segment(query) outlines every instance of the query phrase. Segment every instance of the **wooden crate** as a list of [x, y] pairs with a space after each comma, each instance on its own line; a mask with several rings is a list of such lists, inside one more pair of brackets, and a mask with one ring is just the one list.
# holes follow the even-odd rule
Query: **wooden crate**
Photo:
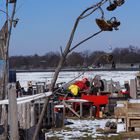
[[[134, 128], [140, 127], [140, 103], [135, 103], [125, 102], [120, 103], [125, 105], [122, 107], [116, 107], [115, 110], [115, 117], [118, 118], [124, 118], [126, 123], [126, 131], [134, 130]], [[121, 102], [117, 102], [118, 104]]]

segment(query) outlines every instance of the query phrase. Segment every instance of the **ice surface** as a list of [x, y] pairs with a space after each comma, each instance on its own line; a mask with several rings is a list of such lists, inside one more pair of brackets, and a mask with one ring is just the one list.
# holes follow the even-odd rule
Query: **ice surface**
[[[111, 80], [112, 78], [112, 80], [117, 82], [118, 80], [122, 86], [123, 85], [125, 81], [129, 81], [130, 79], [134, 79], [135, 77], [135, 73], [136, 75], [137, 71], [89, 71], [87, 72], [86, 72], [82, 75], [81, 74], [84, 72], [60, 72], [59, 74], [59, 78], [58, 76], [57, 82], [68, 82], [77, 77], [79, 78], [77, 79], [80, 79], [84, 77], [90, 78], [94, 78], [95, 75], [100, 75], [101, 77], [101, 79]], [[37, 82], [41, 82], [50, 83], [52, 79], [54, 73], [52, 72], [25, 72], [23, 73], [17, 73], [17, 80], [22, 84], [20, 85], [26, 89], [27, 89], [27, 81], [33, 81], [33, 84]], [[80, 74], [82, 76], [78, 77]]]

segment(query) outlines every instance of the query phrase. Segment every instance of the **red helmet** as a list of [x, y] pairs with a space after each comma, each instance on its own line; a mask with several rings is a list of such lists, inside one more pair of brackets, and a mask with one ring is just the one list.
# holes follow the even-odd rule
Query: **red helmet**
[[84, 83], [88, 81], [88, 78], [83, 78], [82, 80]]

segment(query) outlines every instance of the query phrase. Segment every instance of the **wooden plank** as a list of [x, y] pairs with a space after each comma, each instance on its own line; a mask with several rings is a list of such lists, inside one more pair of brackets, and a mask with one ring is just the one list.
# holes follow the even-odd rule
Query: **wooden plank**
[[65, 126], [65, 105], [63, 108], [63, 126]]
[[73, 112], [79, 119], [80, 117], [80, 115], [73, 109], [66, 103], [64, 101], [62, 102], [64, 105], [65, 106], [68, 108], [69, 108], [69, 110]]
[[31, 121], [30, 125], [32, 128], [35, 124], [35, 107], [33, 103], [31, 106]]
[[18, 106], [18, 119], [20, 127], [24, 126], [23, 125], [23, 121], [22, 116], [23, 118], [22, 114], [23, 116], [22, 109], [22, 104], [21, 104], [19, 105]]
[[128, 103], [127, 107], [128, 105], [128, 108], [139, 108], [140, 110], [140, 103]]
[[26, 104], [23, 104], [22, 106], [23, 118], [23, 129], [26, 129]]
[[135, 109], [130, 108], [127, 110], [129, 114], [140, 114], [140, 109], [137, 109], [133, 108]]
[[51, 107], [51, 114], [52, 122], [52, 126], [54, 126], [54, 102], [52, 100]]
[[10, 140], [19, 140], [18, 126], [18, 122], [17, 109], [17, 104], [16, 97], [17, 99], [16, 95], [17, 97], [16, 93], [16, 89], [14, 84], [10, 84], [9, 87], [9, 108], [10, 122]]
[[[20, 104], [30, 102], [34, 100], [37, 100], [43, 98], [48, 97], [53, 94], [51, 93], [53, 92], [45, 92], [43, 93], [42, 93], [34, 95], [23, 97], [17, 98], [17, 104]], [[0, 100], [0, 105], [5, 104], [9, 104], [9, 100]]]
[[30, 121], [31, 123], [30, 115], [31, 117], [30, 112], [30, 103], [26, 103], [27, 108], [26, 113], [26, 129], [29, 129], [30, 127]]
[[136, 99], [137, 97], [137, 95], [136, 90], [137, 92], [136, 87], [136, 80], [135, 79], [131, 79], [130, 82], [130, 97], [133, 97], [131, 98]]
[[47, 109], [47, 118], [48, 122], [47, 123], [49, 127], [51, 124], [51, 114], [50, 113], [52, 108], [51, 107], [51, 103], [49, 101]]
[[89, 111], [90, 115], [89, 117], [92, 118], [93, 114], [93, 106], [91, 104], [90, 109], [90, 113]]
[[128, 107], [127, 108], [128, 102], [126, 105], [126, 130], [128, 133], [129, 129], [129, 121], [127, 109]]
[[130, 120], [130, 126], [133, 127], [140, 127], [140, 119], [135, 120], [131, 119]]
[[84, 103], [80, 102], [80, 117], [82, 117], [83, 113], [83, 104]]

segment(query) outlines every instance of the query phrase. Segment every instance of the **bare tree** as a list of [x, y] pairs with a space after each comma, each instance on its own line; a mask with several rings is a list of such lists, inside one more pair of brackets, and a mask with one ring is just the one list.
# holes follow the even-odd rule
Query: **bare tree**
[[83, 62], [84, 59], [82, 55], [82, 53], [76, 52], [73, 52], [69, 55], [68, 55], [66, 64], [67, 62], [68, 66], [73, 67], [80, 65], [82, 66], [82, 65], [84, 61]]
[[[109, 2], [109, 6], [107, 8], [108, 11], [113, 11], [117, 6], [121, 6], [124, 2], [124, 0], [116, 0], [113, 2], [110, 1], [112, 0], [99, 0], [101, 1], [94, 5], [84, 10], [77, 18], [75, 22], [72, 30], [68, 41], [64, 51], [63, 52], [61, 47], [61, 57], [58, 65], [55, 71], [53, 78], [51, 82], [50, 91], [52, 91], [54, 87], [60, 71], [66, 59], [67, 55], [80, 45], [85, 42], [97, 35], [104, 31], [109, 31], [118, 30], [118, 26], [120, 25], [120, 22], [117, 21], [115, 17], [114, 17], [107, 21], [104, 18], [104, 13], [101, 7], [107, 2]], [[73, 46], [71, 46], [73, 41], [76, 30], [80, 21], [88, 17], [94, 13], [98, 8], [100, 10], [102, 14], [102, 18], [100, 19], [96, 19], [96, 22], [100, 29], [98, 32], [94, 33], [88, 37], [84, 39], [77, 44]], [[41, 113], [39, 119], [33, 138], [33, 140], [36, 140], [37, 137], [41, 127], [41, 122], [42, 124], [43, 117], [45, 113], [49, 99], [47, 97], [44, 102], [45, 102]]]

